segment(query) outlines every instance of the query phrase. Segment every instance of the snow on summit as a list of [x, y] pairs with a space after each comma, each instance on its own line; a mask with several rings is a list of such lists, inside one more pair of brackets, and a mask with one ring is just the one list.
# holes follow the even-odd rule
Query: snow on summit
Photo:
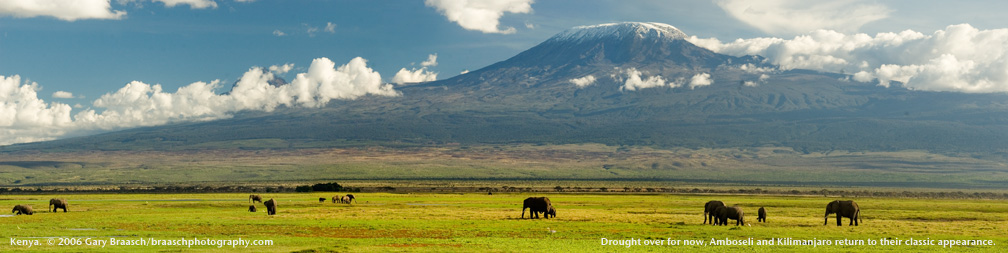
[[621, 39], [630, 36], [661, 38], [669, 39], [673, 40], [686, 38], [686, 34], [681, 31], [674, 26], [662, 23], [650, 22], [623, 22], [621, 23], [612, 23], [575, 27], [560, 33], [549, 39], [555, 41], [569, 41], [567, 40], [579, 41], [600, 39], [608, 37], [613, 37]]

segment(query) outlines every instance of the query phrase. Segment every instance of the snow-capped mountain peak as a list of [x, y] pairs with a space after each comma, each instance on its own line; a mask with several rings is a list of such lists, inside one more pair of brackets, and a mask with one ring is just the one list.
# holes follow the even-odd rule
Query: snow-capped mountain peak
[[553, 41], [586, 41], [607, 38], [612, 38], [623, 39], [632, 36], [643, 38], [651, 38], [673, 40], [684, 39], [687, 35], [673, 26], [668, 24], [652, 22], [622, 22], [620, 23], [613, 23], [574, 27], [558, 34], [549, 39]]

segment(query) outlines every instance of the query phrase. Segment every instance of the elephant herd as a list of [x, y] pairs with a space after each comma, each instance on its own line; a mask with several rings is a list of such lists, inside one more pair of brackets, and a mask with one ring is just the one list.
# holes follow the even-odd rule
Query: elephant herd
[[[254, 213], [258, 212], [255, 206], [256, 202], [260, 203], [264, 206], [266, 206], [266, 215], [276, 215], [276, 201], [271, 200], [263, 202], [261, 196], [255, 195], [249, 195], [249, 202], [253, 204], [249, 206], [249, 212]], [[348, 195], [344, 196], [333, 196], [333, 203], [337, 203], [350, 205], [353, 201], [358, 199], [353, 195]], [[319, 203], [324, 203], [329, 199], [323, 198], [319, 198]]]
[[[57, 212], [58, 209], [62, 209], [66, 213], [68, 205], [66, 200], [61, 198], [54, 198], [50, 200], [49, 205], [51, 212]], [[19, 204], [14, 206], [11, 212], [17, 215], [31, 215], [34, 213], [33, 209], [31, 205], [23, 205]]]
[[[704, 224], [721, 225], [727, 225], [728, 218], [736, 221], [736, 226], [741, 225], [745, 225], [744, 214], [743, 210], [737, 205], [729, 207], [725, 205], [722, 201], [713, 200], [706, 203], [704, 209]], [[842, 225], [841, 219], [845, 217], [851, 220], [849, 225], [858, 226], [860, 219], [860, 211], [857, 203], [852, 200], [835, 200], [827, 204], [824, 225], [828, 225], [828, 219], [831, 214], [836, 214], [837, 227]], [[758, 222], [766, 222], [767, 213], [764, 207], [758, 208]]]
[[[350, 194], [341, 197], [339, 196], [333, 196], [332, 199], [332, 203], [336, 203], [338, 202], [344, 204], [351, 204], [351, 202], [355, 199], [354, 195]], [[320, 203], [324, 202], [325, 198], [320, 198]]]
[[255, 207], [254, 202], [259, 202], [263, 204], [267, 209], [267, 215], [275, 215], [277, 206], [277, 202], [272, 198], [266, 201], [262, 201], [262, 197], [259, 195], [253, 194], [249, 196], [250, 203], [254, 203], [248, 207], [249, 212], [257, 212], [257, 208]]

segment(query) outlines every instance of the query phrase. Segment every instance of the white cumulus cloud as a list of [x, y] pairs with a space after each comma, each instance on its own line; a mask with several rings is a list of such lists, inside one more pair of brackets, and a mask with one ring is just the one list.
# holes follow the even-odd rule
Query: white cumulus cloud
[[53, 99], [54, 98], [62, 98], [67, 99], [72, 98], [74, 97], [72, 93], [71, 92], [63, 91], [57, 91], [52, 94]]
[[880, 85], [887, 86], [893, 81], [901, 82], [908, 88], [937, 91], [980, 92], [1008, 92], [1008, 29], [979, 30], [968, 24], [958, 24], [927, 34], [909, 30], [896, 33], [880, 33], [873, 36], [861, 33], [849, 34], [827, 30], [819, 30], [790, 39], [766, 38], [740, 39], [724, 43], [714, 39], [687, 38], [693, 43], [720, 53], [738, 56], [747, 55], [760, 55], [766, 57], [768, 61], [785, 69], [808, 69], [851, 74], [855, 81], [877, 81]]
[[691, 89], [693, 89], [697, 87], [708, 86], [713, 83], [713, 79], [712, 81], [711, 76], [709, 73], [700, 73], [695, 75], [690, 78], [689, 87]]
[[623, 84], [620, 88], [620, 90], [625, 90], [634, 91], [640, 89], [669, 86], [674, 88], [682, 85], [678, 82], [667, 82], [661, 75], [656, 75], [645, 78], [642, 77], [642, 72], [634, 68], [630, 68], [623, 71], [627, 76]]
[[53, 17], [65, 21], [74, 21], [82, 19], [120, 19], [126, 16], [127, 12], [118, 10], [111, 10], [110, 0], [76, 0], [72, 1], [58, 0], [4, 0], [0, 2], [0, 16], [10, 16], [18, 18], [29, 18], [43, 16]]
[[530, 13], [532, 9], [531, 5], [534, 0], [497, 0], [493, 1], [473, 0], [426, 0], [425, 4], [436, 9], [449, 20], [458, 24], [465, 29], [479, 31], [487, 33], [511, 34], [517, 30], [513, 27], [500, 27], [499, 20], [505, 13]]
[[421, 66], [426, 67], [430, 67], [437, 66], [437, 54], [435, 53], [436, 54], [431, 54], [429, 55], [427, 60], [423, 61], [421, 64]]
[[426, 60], [420, 63], [422, 67], [418, 69], [414, 68], [409, 70], [402, 68], [394, 75], [391, 81], [397, 84], [426, 82], [437, 80], [438, 73], [434, 72], [428, 70], [428, 67], [437, 66], [437, 53], [433, 54], [430, 54]]
[[413, 83], [432, 81], [437, 80], [437, 73], [428, 71], [426, 68], [407, 70], [406, 68], [402, 68], [395, 74], [391, 81], [396, 84]]
[[10, 77], [0, 76], [0, 144], [6, 144], [47, 140], [66, 134], [63, 129], [72, 125], [71, 115], [71, 108], [68, 104], [56, 103], [48, 103], [38, 98], [39, 87], [37, 83], [22, 83], [20, 76], [16, 75]]
[[568, 80], [577, 86], [577, 87], [582, 88], [593, 84], [596, 80], [596, 78], [592, 75], [589, 75], [578, 78]]
[[292, 70], [295, 64], [291, 63], [286, 63], [288, 64], [280, 65], [273, 65], [268, 68], [269, 70], [270, 71], [276, 74], [281, 75], [286, 73]]
[[267, 83], [275, 77], [272, 72], [257, 67], [249, 69], [229, 93], [224, 95], [214, 93], [221, 81], [197, 82], [179, 88], [173, 92], [165, 91], [161, 85], [133, 81], [116, 91], [108, 93], [93, 101], [92, 108], [84, 109], [71, 117], [71, 106], [59, 103], [48, 103], [38, 98], [39, 85], [35, 83], [22, 83], [19, 76], [0, 77], [0, 145], [25, 142], [48, 140], [62, 137], [141, 126], [152, 126], [175, 122], [209, 120], [227, 118], [239, 111], [248, 110], [271, 111], [280, 106], [314, 108], [323, 106], [333, 99], [355, 99], [366, 95], [387, 96], [397, 96], [401, 94], [389, 84], [382, 83], [380, 74], [369, 68], [363, 58], [357, 57], [340, 66], [326, 58], [314, 59], [307, 72], [297, 74], [296, 78], [287, 85], [274, 86]]
[[868, 23], [887, 18], [891, 11], [884, 5], [872, 1], [858, 0], [846, 0], [824, 1], [811, 3], [807, 1], [797, 0], [772, 0], [758, 1], [736, 0], [719, 0], [714, 2], [731, 16], [764, 32], [772, 34], [786, 34], [790, 35], [809, 32], [820, 29], [838, 30], [844, 32], [855, 32], [862, 26]]
[[337, 24], [335, 24], [331, 22], [327, 22], [326, 27], [325, 25], [324, 31], [330, 33], [335, 33], [335, 29], [337, 28]]
[[273, 33], [274, 36], [281, 37], [286, 35], [286, 33], [282, 31], [278, 30], [274, 30]]
[[163, 3], [167, 7], [171, 8], [181, 4], [189, 5], [191, 9], [196, 9], [217, 8], [218, 6], [216, 2], [212, 0], [152, 0], [155, 2], [159, 2]]

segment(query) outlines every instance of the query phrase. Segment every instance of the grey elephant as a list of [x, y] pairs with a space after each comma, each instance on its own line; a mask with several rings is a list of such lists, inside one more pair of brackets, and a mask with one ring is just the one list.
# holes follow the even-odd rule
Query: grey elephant
[[272, 198], [262, 203], [266, 206], [268, 215], [275, 215], [276, 211], [277, 205], [275, 200]]
[[65, 212], [67, 212], [67, 209], [68, 205], [66, 200], [64, 199], [60, 199], [54, 198], [50, 200], [49, 205], [51, 207], [50, 211], [55, 212], [59, 209], [61, 208]]
[[355, 196], [352, 195], [352, 194], [348, 194], [342, 197], [340, 202], [346, 204], [351, 204], [352, 201], [355, 200]]
[[[543, 213], [547, 212], [550, 207], [552, 207], [551, 202], [547, 197], [529, 197], [524, 200], [523, 204], [522, 215], [521, 217], [524, 218], [525, 209], [529, 209], [530, 218], [538, 219], [539, 213]], [[550, 217], [547, 215], [543, 215], [547, 218]]]
[[726, 205], [721, 201], [715, 200], [711, 200], [713, 201], [709, 201], [705, 204], [704, 213], [704, 224], [707, 224], [709, 219], [710, 224], [713, 225], [717, 225], [715, 218], [715, 211], [717, 207], [726, 207]]
[[249, 212], [257, 212], [257, 207], [256, 209], [255, 205], [250, 205], [248, 209]]
[[263, 202], [261, 196], [256, 194], [253, 194], [249, 196], [250, 202], [253, 203], [258, 202], [262, 203]]
[[18, 215], [24, 214], [27, 215], [31, 215], [35, 212], [33, 212], [33, 208], [29, 205], [15, 205], [12, 210], [12, 213], [16, 213]]
[[736, 226], [745, 225], [744, 216], [744, 212], [740, 207], [736, 206], [729, 207], [717, 207], [715, 211], [717, 215], [716, 225], [727, 225], [728, 219], [736, 220]]
[[766, 212], [764, 207], [760, 207], [758, 210], [758, 222], [766, 222]]
[[319, 200], [319, 203], [324, 203], [326, 199], [327, 198], [321, 197], [317, 200]]
[[860, 213], [859, 206], [852, 200], [847, 200], [843, 201], [839, 200], [834, 200], [828, 204], [826, 208], [825, 215], [824, 225], [827, 225], [830, 214], [836, 214], [837, 226], [841, 226], [842, 217], [850, 218], [851, 220], [849, 225], [858, 226], [860, 218], [859, 211]]

